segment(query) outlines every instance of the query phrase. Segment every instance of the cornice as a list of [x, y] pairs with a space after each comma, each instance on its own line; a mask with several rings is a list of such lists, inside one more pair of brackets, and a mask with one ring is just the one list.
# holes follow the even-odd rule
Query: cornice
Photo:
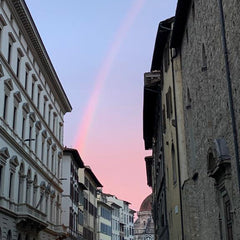
[[19, 26], [25, 35], [25, 38], [28, 39], [40, 61], [40, 64], [45, 71], [46, 71], [48, 83], [58, 102], [62, 107], [64, 113], [69, 112], [72, 110], [71, 104], [70, 103], [62, 86], [54, 68], [39, 34], [36, 25], [35, 25], [27, 6], [24, 0], [10, 0], [6, 2], [8, 2], [9, 6], [16, 18], [20, 20], [19, 22]]

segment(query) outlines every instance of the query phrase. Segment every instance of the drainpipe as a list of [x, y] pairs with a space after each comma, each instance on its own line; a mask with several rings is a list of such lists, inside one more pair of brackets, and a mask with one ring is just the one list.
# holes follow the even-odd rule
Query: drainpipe
[[232, 87], [231, 80], [229, 63], [228, 54], [227, 44], [226, 39], [225, 22], [223, 8], [222, 0], [218, 0], [219, 6], [220, 21], [221, 27], [222, 43], [224, 54], [225, 66], [226, 74], [226, 78], [228, 86], [229, 101], [230, 105], [230, 109], [232, 125], [233, 137], [234, 141], [235, 153], [236, 163], [238, 182], [238, 187], [240, 192], [240, 174], [239, 157], [239, 153], [238, 140], [236, 122], [233, 101]]
[[180, 164], [179, 158], [179, 148], [178, 131], [178, 123], [177, 119], [176, 102], [175, 86], [175, 82], [174, 65], [173, 61], [177, 56], [177, 51], [173, 56], [172, 48], [171, 50], [171, 59], [172, 71], [173, 89], [174, 105], [175, 123], [176, 132], [177, 150], [177, 154], [178, 172], [179, 189], [180, 203], [180, 208], [181, 220], [181, 224], [182, 240], [184, 240], [184, 234], [183, 217], [182, 200], [181, 180]]

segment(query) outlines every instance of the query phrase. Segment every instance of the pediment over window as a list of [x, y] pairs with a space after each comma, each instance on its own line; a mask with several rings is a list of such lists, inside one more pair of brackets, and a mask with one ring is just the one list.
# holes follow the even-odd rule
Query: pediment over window
[[63, 153], [64, 152], [60, 151], [58, 153], [58, 158], [62, 158], [63, 157]]
[[39, 121], [37, 121], [35, 125], [38, 130], [41, 130], [42, 128], [41, 122]]
[[50, 136], [47, 140], [48, 144], [51, 145], [52, 143], [52, 138]]
[[16, 168], [19, 164], [19, 163], [18, 159], [16, 155], [15, 155], [11, 157], [10, 160], [10, 164], [14, 166]]
[[52, 145], [52, 149], [55, 151], [57, 147], [55, 143]]
[[22, 99], [21, 95], [19, 91], [18, 91], [14, 93], [14, 97], [17, 101], [19, 104], [22, 100]]
[[0, 77], [3, 77], [4, 75], [4, 73], [3, 68], [1, 63], [0, 66]]
[[34, 112], [31, 112], [29, 115], [30, 119], [34, 122], [36, 121], [36, 117]]
[[9, 78], [8, 80], [7, 78], [4, 82], [6, 88], [10, 91], [14, 90], [13, 89], [13, 84], [11, 79]]
[[7, 24], [7, 23], [4, 18], [2, 14], [0, 14], [0, 23], [2, 26], [6, 26]]
[[231, 158], [227, 144], [225, 140], [226, 139], [220, 138], [222, 139], [215, 139], [213, 145], [209, 148], [207, 158], [208, 176], [213, 178], [218, 181], [220, 179], [231, 175]]
[[42, 131], [42, 135], [45, 139], [47, 136], [47, 131], [45, 130]]
[[7, 147], [4, 147], [0, 149], [0, 161], [2, 162], [3, 160], [3, 164], [6, 164], [6, 160], [10, 157], [9, 152]]
[[28, 103], [24, 103], [22, 107], [26, 114], [28, 114], [30, 112], [30, 108]]

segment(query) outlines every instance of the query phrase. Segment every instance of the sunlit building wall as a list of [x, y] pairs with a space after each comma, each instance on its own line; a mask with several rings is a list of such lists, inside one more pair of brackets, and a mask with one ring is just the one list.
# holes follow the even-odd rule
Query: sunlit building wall
[[0, 127], [0, 236], [4, 239], [55, 239], [63, 235], [61, 220], [61, 197], [62, 187], [60, 179], [62, 166], [63, 134], [64, 113], [71, 111], [71, 106], [54, 69], [27, 7], [24, 1], [9, 1], [0, 1]]

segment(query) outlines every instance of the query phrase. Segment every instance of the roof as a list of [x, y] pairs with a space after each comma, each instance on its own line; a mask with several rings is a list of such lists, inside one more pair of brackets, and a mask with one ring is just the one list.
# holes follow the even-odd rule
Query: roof
[[162, 66], [163, 56], [164, 50], [170, 34], [171, 26], [174, 21], [174, 17], [170, 18], [160, 22], [159, 25], [157, 34], [155, 44], [153, 55], [151, 68], [151, 72], [145, 73], [144, 76], [144, 95], [143, 118], [143, 136], [145, 144], [145, 149], [147, 150], [152, 148], [152, 142], [155, 132], [157, 116], [156, 112], [156, 108], [159, 103], [160, 99], [161, 86], [163, 77], [162, 76]]
[[96, 183], [97, 187], [103, 187], [99, 180], [97, 178], [89, 166], [85, 166], [85, 171], [91, 176], [92, 180]]
[[77, 164], [79, 168], [84, 168], [84, 164], [77, 150], [76, 149], [68, 148], [65, 147], [63, 151], [64, 156], [65, 155], [67, 154], [71, 154], [72, 155], [74, 160]]
[[171, 46], [172, 48], [176, 48], [180, 46], [181, 44], [185, 28], [188, 17], [189, 12], [192, 1], [193, 0], [178, 0], [175, 16], [175, 20], [172, 33], [171, 42]]
[[12, 0], [7, 2], [9, 7], [13, 9], [17, 16], [19, 20], [19, 25], [23, 33], [27, 41], [28, 39], [29, 46], [33, 52], [32, 52], [36, 59], [39, 59], [38, 63], [45, 71], [47, 75], [46, 79], [55, 97], [62, 109], [63, 113], [69, 112], [73, 109], [70, 103], [62, 86], [55, 70], [46, 50], [36, 26], [33, 20], [29, 10], [24, 0]]
[[161, 76], [160, 72], [156, 71], [156, 72], [145, 73], [144, 76], [144, 93], [143, 114], [143, 136], [145, 145], [145, 149], [148, 150], [152, 148], [152, 142], [153, 138], [155, 135], [156, 120], [158, 116], [158, 114], [156, 114], [157, 109], [156, 108], [159, 102], [160, 102]]
[[151, 194], [145, 198], [142, 203], [140, 207], [140, 208], [139, 212], [150, 211], [152, 210], [152, 194]]
[[156, 38], [155, 43], [153, 54], [151, 69], [151, 71], [161, 70], [163, 55], [164, 49], [168, 38], [170, 33], [171, 25], [174, 21], [174, 17], [172, 17], [170, 18], [160, 22], [159, 24]]

